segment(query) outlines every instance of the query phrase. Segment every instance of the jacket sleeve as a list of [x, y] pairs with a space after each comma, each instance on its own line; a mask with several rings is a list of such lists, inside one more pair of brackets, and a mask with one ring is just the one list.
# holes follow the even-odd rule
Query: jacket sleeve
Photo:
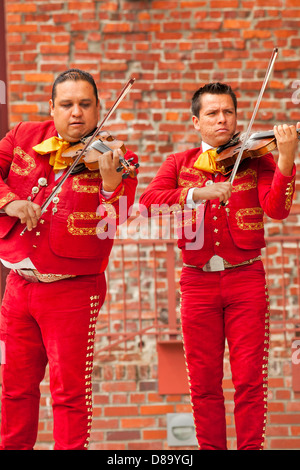
[[2, 209], [5, 205], [14, 200], [19, 200], [20, 198], [5, 182], [11, 167], [12, 161], [14, 157], [14, 137], [16, 130], [19, 126], [19, 124], [16, 128], [8, 132], [6, 136], [1, 140], [0, 145], [0, 209]]
[[169, 208], [178, 208], [179, 206], [183, 209], [189, 188], [182, 188], [178, 187], [178, 169], [176, 159], [174, 155], [170, 155], [164, 162], [156, 175], [150, 184], [141, 196], [140, 201], [142, 208], [146, 207], [150, 215], [153, 212], [154, 206], [168, 205]]
[[291, 176], [286, 176], [282, 175], [271, 154], [268, 154], [263, 157], [259, 158], [258, 177], [258, 191], [261, 207], [268, 217], [279, 220], [285, 219], [289, 214], [292, 204], [295, 187], [296, 166], [293, 167], [293, 172]]

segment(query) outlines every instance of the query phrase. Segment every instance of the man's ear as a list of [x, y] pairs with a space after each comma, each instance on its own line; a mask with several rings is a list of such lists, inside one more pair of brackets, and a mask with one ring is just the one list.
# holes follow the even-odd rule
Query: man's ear
[[194, 115], [193, 114], [192, 119], [194, 126], [194, 128], [199, 131], [200, 129], [199, 118]]
[[52, 99], [49, 100], [50, 113], [51, 117], [53, 117], [54, 109], [54, 105]]

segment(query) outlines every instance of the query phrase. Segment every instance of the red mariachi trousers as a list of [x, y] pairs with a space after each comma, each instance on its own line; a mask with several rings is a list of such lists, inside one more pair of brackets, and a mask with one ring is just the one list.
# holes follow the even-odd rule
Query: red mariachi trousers
[[225, 339], [227, 339], [233, 383], [235, 390], [234, 398], [235, 406], [234, 411], [238, 450], [258, 450], [263, 448], [267, 408], [267, 378], [269, 333], [269, 307], [264, 268], [260, 260], [250, 265], [228, 269], [218, 272], [204, 272], [198, 268], [184, 267], [181, 276], [181, 307], [182, 329], [196, 432], [199, 448], [205, 450], [227, 450], [224, 396], [222, 386]]
[[2, 393], [1, 449], [24, 450], [33, 449], [37, 436], [39, 412], [40, 384], [44, 376], [46, 366], [49, 361], [50, 387], [52, 398], [54, 425], [53, 432], [56, 450], [84, 450], [88, 446], [92, 409], [92, 394], [91, 377], [92, 371], [95, 328], [98, 313], [105, 297], [106, 287], [105, 274], [80, 276], [50, 283], [31, 283], [26, 281], [16, 273], [11, 272], [7, 279], [6, 291], [3, 299], [1, 313], [1, 338], [5, 347], [5, 363], [2, 367], [3, 386]]

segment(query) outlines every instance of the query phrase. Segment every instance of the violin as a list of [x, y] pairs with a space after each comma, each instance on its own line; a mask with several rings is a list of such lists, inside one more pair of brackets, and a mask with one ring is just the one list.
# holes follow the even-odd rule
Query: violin
[[62, 157], [65, 163], [71, 166], [76, 158], [80, 155], [80, 157], [72, 172], [74, 174], [78, 173], [86, 168], [90, 170], [99, 170], [98, 161], [99, 154], [102, 154], [108, 151], [112, 151], [116, 149], [120, 149], [123, 155], [119, 157], [120, 166], [115, 170], [119, 172], [123, 171], [122, 178], [124, 179], [129, 176], [133, 178], [136, 177], [136, 170], [139, 166], [138, 162], [132, 165], [133, 158], [126, 160], [124, 156], [126, 152], [126, 148], [123, 142], [115, 139], [108, 131], [100, 131], [97, 135], [93, 136], [92, 140], [86, 149], [85, 147], [88, 137], [83, 138], [80, 142], [73, 145], [67, 149], [62, 153]]
[[[245, 142], [239, 138], [239, 133], [235, 134], [229, 142], [221, 146], [216, 149], [217, 155], [215, 158], [217, 169], [224, 175], [228, 174], [235, 163], [243, 144], [244, 146], [240, 161], [240, 162], [248, 158], [258, 158], [265, 155], [270, 152], [271, 152], [277, 148], [277, 144], [274, 132], [271, 130], [267, 131], [257, 132], [251, 135], [249, 139]], [[298, 139], [300, 139], [300, 129], [297, 129]]]

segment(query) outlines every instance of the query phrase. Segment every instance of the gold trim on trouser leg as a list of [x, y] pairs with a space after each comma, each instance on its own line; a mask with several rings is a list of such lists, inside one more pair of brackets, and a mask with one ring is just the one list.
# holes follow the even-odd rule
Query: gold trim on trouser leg
[[264, 417], [262, 437], [261, 450], [263, 450], [264, 446], [265, 437], [267, 421], [267, 412], [268, 404], [267, 406], [268, 396], [268, 366], [269, 356], [270, 334], [270, 305], [269, 298], [268, 287], [269, 286], [265, 285], [265, 290], [267, 305], [267, 310], [265, 316], [265, 330], [264, 349], [264, 353], [262, 367], [263, 380], [264, 412]]
[[85, 399], [87, 410], [87, 438], [84, 447], [88, 448], [89, 445], [92, 422], [93, 403], [92, 394], [92, 380], [93, 362], [94, 350], [95, 334], [95, 330], [99, 309], [99, 295], [95, 295], [90, 297], [91, 302], [90, 305], [90, 318], [89, 323], [88, 342], [86, 354], [85, 373]]

